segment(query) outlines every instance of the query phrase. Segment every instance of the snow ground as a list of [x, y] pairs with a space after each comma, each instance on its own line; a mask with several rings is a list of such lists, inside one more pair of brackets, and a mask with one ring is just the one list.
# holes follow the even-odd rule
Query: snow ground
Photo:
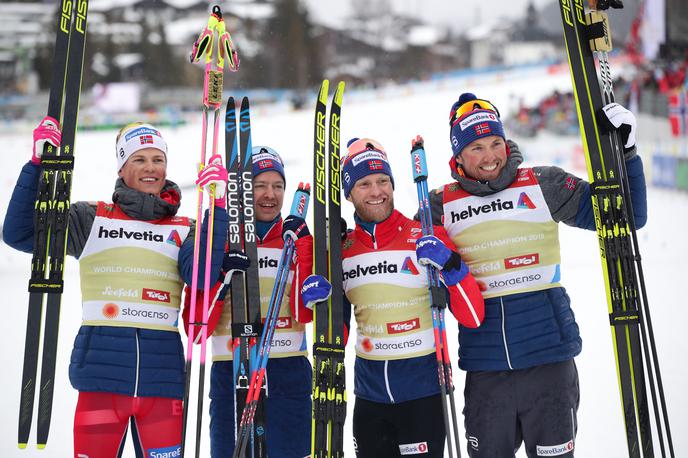
[[[505, 114], [521, 96], [529, 104], [555, 88], [570, 89], [569, 73], [537, 68], [525, 70], [356, 92], [345, 93], [342, 123], [342, 138], [370, 136], [380, 141], [387, 149], [395, 175], [397, 208], [410, 215], [416, 208], [415, 188], [411, 183], [409, 156], [410, 139], [417, 134], [425, 136], [431, 188], [451, 180], [446, 166], [450, 153], [447, 132], [448, 108], [461, 92], [469, 90], [494, 102]], [[584, 341], [583, 352], [577, 359], [581, 388], [577, 457], [623, 457], [627, 455], [597, 243], [595, 233], [561, 227], [563, 283], [569, 292]], [[688, 200], [685, 194], [649, 188], [649, 223], [639, 234], [647, 287], [676, 451], [679, 457], [688, 449], [688, 370], [684, 363], [687, 347], [679, 300], [686, 270], [682, 261], [688, 253], [688, 242], [682, 230], [688, 223]], [[6, 374], [1, 380], [0, 413], [0, 457], [71, 457], [72, 425], [76, 393], [68, 383], [67, 370], [72, 342], [80, 322], [78, 267], [75, 261], [68, 261], [62, 312], [53, 420], [48, 448], [39, 453], [31, 445], [24, 452], [16, 449], [16, 423], [19, 398], [30, 258], [0, 243], [0, 284], [8, 317], [0, 322], [0, 366]], [[293, 111], [283, 105], [254, 107], [253, 114], [253, 143], [273, 145], [285, 159], [288, 179], [287, 206], [298, 181], [311, 181], [312, 109]], [[73, 200], [109, 200], [115, 176], [114, 131], [80, 132], [78, 139]], [[199, 152], [200, 122], [164, 132], [170, 146], [170, 178], [183, 185], [193, 182]], [[0, 212], [3, 216], [18, 172], [30, 155], [30, 130], [3, 135], [1, 141], [5, 164], [0, 170]], [[569, 155], [578, 139], [540, 136], [520, 143], [529, 163], [555, 163], [571, 170], [581, 165]], [[347, 353], [349, 398], [349, 413], [347, 425], [347, 455], [352, 457], [351, 426], [353, 403], [353, 350], [350, 346]], [[192, 191], [185, 193], [181, 214], [194, 215], [195, 197]], [[458, 406], [462, 405], [463, 374], [455, 368]], [[449, 335], [453, 357], [456, 353], [456, 329], [450, 322]], [[643, 133], [641, 128], [639, 142], [650, 144], [652, 132]], [[342, 212], [351, 223], [353, 207], [347, 203]], [[203, 435], [204, 456], [208, 456], [208, 434]], [[210, 423], [206, 413], [204, 428]], [[134, 456], [130, 448], [125, 456]]]

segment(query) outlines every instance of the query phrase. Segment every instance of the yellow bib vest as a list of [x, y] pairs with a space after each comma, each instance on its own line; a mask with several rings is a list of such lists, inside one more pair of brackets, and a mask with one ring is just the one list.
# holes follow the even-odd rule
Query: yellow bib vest
[[560, 254], [557, 224], [553, 220], [536, 177], [530, 168], [519, 169], [516, 179], [509, 187], [497, 193], [483, 197], [472, 195], [463, 190], [458, 184], [454, 183], [445, 186], [443, 191], [444, 227], [476, 280], [486, 288], [482, 294], [486, 298], [546, 289], [560, 286]]
[[178, 319], [183, 283], [178, 272], [178, 257], [181, 244], [189, 232], [189, 220], [183, 217], [170, 217], [154, 221], [142, 221], [131, 219], [115, 205], [99, 202], [91, 231], [80, 258], [80, 278], [83, 306], [83, 324], [94, 326], [114, 326], [161, 330], [178, 332]]
[[[271, 343], [270, 358], [281, 358], [307, 355], [305, 329], [305, 325], [299, 322], [292, 317], [290, 305], [290, 292], [292, 287], [293, 271], [288, 277], [284, 295], [281, 303], [276, 328]], [[281, 256], [282, 248], [277, 246], [282, 244], [281, 238], [276, 238], [273, 243], [269, 242], [267, 246], [258, 246], [261, 318], [264, 322], [275, 282], [279, 260]], [[227, 293], [221, 317], [213, 334], [212, 341], [213, 361], [228, 361], [233, 359], [231, 329], [232, 317], [231, 296]]]
[[435, 352], [433, 330], [425, 268], [418, 264], [415, 253], [415, 243], [421, 234], [420, 226], [409, 224], [382, 250], [374, 251], [352, 238], [346, 240], [343, 247], [343, 290], [353, 307], [357, 325], [356, 355], [369, 360], [389, 360], [404, 359], [427, 355]]

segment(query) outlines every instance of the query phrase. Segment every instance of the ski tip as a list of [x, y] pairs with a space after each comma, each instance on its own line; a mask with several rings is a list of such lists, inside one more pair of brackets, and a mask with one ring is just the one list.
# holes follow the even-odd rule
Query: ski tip
[[38, 450], [44, 450], [46, 446], [46, 444], [39, 444], [41, 443], [37, 444], [37, 446], [36, 446]]
[[18, 443], [18, 448], [24, 450], [22, 449], [26, 449], [27, 445], [27, 443]]
[[320, 103], [326, 104], [327, 102], [328, 93], [329, 89], [329, 80], [325, 79], [322, 83], [320, 89], [320, 91], [318, 99]]
[[345, 86], [345, 82], [341, 80], [338, 84], [334, 99], [336, 104], [338, 105], [342, 105], [343, 95]]

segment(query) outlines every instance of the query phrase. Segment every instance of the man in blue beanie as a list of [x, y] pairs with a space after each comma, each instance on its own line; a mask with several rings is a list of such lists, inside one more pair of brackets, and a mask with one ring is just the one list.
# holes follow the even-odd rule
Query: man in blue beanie
[[[582, 343], [568, 295], [561, 283], [558, 223], [595, 231], [590, 184], [555, 166], [521, 167], [523, 158], [515, 143], [507, 141], [498, 110], [488, 101], [466, 92], [452, 105], [450, 116], [450, 140], [453, 153], [449, 166], [455, 181], [431, 193], [433, 214], [444, 227], [481, 287], [485, 301], [485, 320], [481, 327], [472, 329], [460, 325], [459, 367], [467, 372], [464, 413], [469, 457], [513, 457], [524, 441], [527, 456], [573, 456], [577, 426], [576, 414], [579, 402], [578, 374], [573, 358], [581, 352]], [[636, 226], [640, 229], [646, 222], [646, 189], [641, 158], [635, 152], [635, 116], [617, 103], [604, 106], [599, 115], [606, 129], [617, 129], [622, 136]]]
[[[301, 458], [310, 454], [311, 412], [311, 388], [312, 372], [308, 357], [305, 324], [312, 321], [312, 311], [302, 303], [299, 291], [304, 279], [312, 272], [312, 238], [303, 218], [290, 215], [283, 219], [281, 213], [284, 201], [286, 179], [283, 161], [274, 148], [256, 145], [253, 149], [253, 184], [260, 285], [261, 319], [265, 320], [285, 237], [293, 237], [295, 241], [296, 257], [279, 310], [277, 326], [272, 341], [266, 376], [267, 396], [264, 400], [265, 410], [265, 436], [267, 440], [267, 455], [271, 457]], [[230, 458], [235, 448], [235, 421], [232, 340], [231, 332], [232, 314], [231, 298], [228, 294], [214, 305], [208, 321], [209, 330], [212, 334], [212, 362], [210, 389], [210, 457], [215, 458]], [[243, 269], [237, 259], [240, 254], [229, 252], [225, 261], [226, 270]], [[223, 283], [218, 282], [213, 290], [213, 296]]]
[[[344, 195], [354, 205], [356, 226], [344, 239], [342, 249], [344, 305], [345, 323], [349, 323], [352, 307], [357, 323], [356, 362], [354, 373], [356, 399], [353, 418], [353, 430], [357, 458], [373, 458], [420, 454], [427, 457], [443, 457], [445, 433], [435, 351], [427, 278], [423, 266], [431, 263], [439, 268], [448, 293], [450, 310], [462, 325], [471, 328], [479, 326], [482, 319], [482, 298], [478, 287], [441, 226], [435, 228], [435, 236], [423, 237], [419, 222], [407, 218], [394, 208], [394, 180], [385, 150], [373, 139], [354, 139], [348, 143], [348, 154], [343, 158], [341, 170]], [[314, 275], [306, 279], [302, 290], [303, 300], [307, 305], [325, 300], [330, 292], [329, 284], [322, 276]]]

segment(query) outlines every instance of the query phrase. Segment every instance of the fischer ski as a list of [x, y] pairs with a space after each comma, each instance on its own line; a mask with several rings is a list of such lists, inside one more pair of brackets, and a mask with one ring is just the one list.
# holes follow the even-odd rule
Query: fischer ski
[[30, 432], [33, 412], [43, 307], [45, 302], [45, 315], [37, 427], [37, 448], [44, 449], [47, 443], [51, 421], [59, 326], [70, 202], [71, 187], [77, 122], [84, 56], [88, 0], [79, 0], [76, 4], [70, 0], [62, 0], [57, 16], [57, 32], [53, 61], [53, 69], [47, 114], [58, 121], [62, 131], [62, 142], [58, 149], [46, 143], [41, 160], [41, 172], [35, 205], [34, 222], [34, 245], [29, 286], [29, 300], [18, 430], [18, 446], [22, 449], [26, 448]]
[[[457, 457], [461, 458], [461, 453], [456, 412], [451, 362], [448, 349], [448, 343], [445, 325], [444, 312], [447, 305], [445, 292], [442, 288], [438, 269], [432, 266], [427, 266], [426, 270], [428, 280], [432, 317], [435, 348], [438, 367], [438, 377], [442, 398], [442, 406], [449, 457], [453, 458], [452, 431], [454, 435], [454, 442]], [[423, 236], [434, 235], [430, 202], [427, 183], [428, 174], [425, 154], [422, 137], [418, 136], [412, 143], [411, 153], [413, 178], [416, 183], [419, 207], [419, 213]], [[449, 401], [451, 410], [451, 423], [447, 407], [447, 397]]]
[[[246, 447], [249, 440], [249, 433], [254, 421], [254, 415], [263, 391], [263, 385], [273, 337], [276, 328], [280, 310], [294, 256], [295, 242], [292, 238], [288, 238], [285, 242], [277, 269], [275, 281], [269, 303], [257, 353], [257, 361], [251, 372], [247, 397], [247, 401], [242, 413], [237, 431], [237, 440], [233, 456], [235, 458], [245, 456]], [[310, 194], [310, 185], [300, 183], [293, 200], [290, 214], [306, 218]]]
[[[592, 201], [605, 283], [606, 293], [629, 456], [635, 458], [655, 456], [648, 396], [648, 383], [653, 405], [655, 424], [662, 456], [666, 456], [667, 448], [672, 458], [674, 454], [656, 347], [651, 322], [637, 238], [622, 142], [616, 132], [607, 133], [600, 130], [595, 115], [605, 105], [614, 101], [612, 83], [607, 54], [611, 49], [611, 37], [607, 15], [598, 10], [623, 7], [619, 0], [591, 1], [591, 12], [586, 13], [581, 0], [561, 0], [560, 5], [565, 41], [592, 195]], [[600, 87], [593, 51], [597, 53], [603, 85], [603, 92]]]
[[[215, 5], [206, 26], [194, 44], [190, 57], [192, 64], [203, 59], [205, 64], [201, 150], [199, 171], [206, 167], [206, 155], [209, 112], [213, 112], [213, 124], [211, 157], [217, 155], [220, 126], [220, 109], [222, 98], [224, 62], [226, 58], [230, 71], [238, 70], [238, 58], [225, 27], [220, 7]], [[208, 235], [205, 248], [205, 266], [203, 284], [203, 306], [201, 323], [194, 322], [189, 324], [186, 359], [186, 376], [183, 406], [183, 416], [181, 450], [181, 456], [184, 457], [185, 449], [193, 354], [193, 345], [198, 334], [201, 338], [200, 360], [196, 424], [196, 440], [195, 457], [200, 457], [201, 432], [203, 409], [208, 314], [210, 303], [212, 237], [215, 205], [214, 186], [211, 185], [208, 214]], [[201, 231], [203, 211], [203, 189], [197, 185], [197, 209], [194, 244], [194, 254], [189, 317], [196, 317], [196, 298], [198, 290]], [[217, 56], [213, 52], [214, 39], [218, 40]]]
[[314, 136], [314, 222], [313, 242], [314, 273], [328, 278], [333, 288], [330, 300], [315, 304], [313, 312], [314, 341], [313, 346], [313, 391], [312, 458], [344, 457], [343, 430], [346, 414], [346, 404], [344, 350], [343, 294], [342, 287], [343, 280], [341, 246], [341, 192], [340, 169], [340, 121], [344, 82], [339, 83], [333, 97], [327, 127], [326, 105], [328, 97], [329, 81], [323, 80], [316, 105]]

